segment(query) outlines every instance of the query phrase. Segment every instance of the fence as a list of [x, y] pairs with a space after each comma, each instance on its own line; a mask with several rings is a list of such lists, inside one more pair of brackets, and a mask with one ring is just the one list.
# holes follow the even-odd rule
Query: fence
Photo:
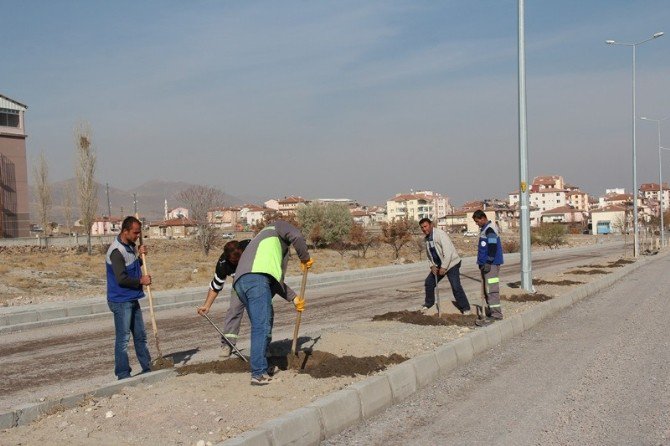
[[[66, 247], [87, 246], [87, 239], [86, 235], [75, 235], [73, 236], [57, 236], [45, 237], [39, 236], [33, 237], [11, 238], [0, 238], [0, 246], [7, 247], [17, 246], [60, 247]], [[100, 236], [91, 236], [91, 243], [93, 247], [100, 246], [107, 246], [113, 241], [116, 235], [104, 235]]]

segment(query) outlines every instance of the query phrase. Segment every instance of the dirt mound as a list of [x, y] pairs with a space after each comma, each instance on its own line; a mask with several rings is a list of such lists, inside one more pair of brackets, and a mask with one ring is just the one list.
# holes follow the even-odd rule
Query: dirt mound
[[[398, 354], [387, 356], [360, 357], [348, 356], [339, 357], [330, 353], [318, 351], [308, 351], [299, 351], [297, 355], [275, 356], [268, 358], [270, 364], [275, 365], [282, 370], [292, 370], [309, 375], [314, 378], [324, 378], [346, 376], [366, 375], [386, 369], [390, 365], [405, 362], [407, 358]], [[183, 366], [178, 369], [178, 375], [214, 373], [220, 374], [231, 373], [249, 373], [249, 364], [238, 358]]]
[[430, 325], [435, 326], [442, 325], [473, 326], [476, 319], [475, 315], [442, 314], [440, 318], [435, 314], [430, 316], [419, 311], [409, 311], [405, 310], [403, 311], [386, 313], [381, 315], [377, 315], [372, 318], [373, 321], [396, 321], [418, 325]]
[[[584, 283], [584, 282], [569, 280], [551, 281], [540, 279], [533, 279], [533, 285], [550, 285], [565, 286], [580, 285]], [[519, 280], [515, 282], [506, 283], [511, 288], [519, 288], [521, 283]]]
[[513, 295], [511, 296], [501, 295], [501, 300], [504, 300], [512, 302], [541, 302], [549, 300], [553, 298], [553, 296], [546, 295], [541, 293], [537, 293], [531, 294], [527, 293], [525, 294]]
[[581, 270], [575, 270], [567, 271], [566, 274], [583, 275], [609, 274], [610, 272], [600, 269], [585, 269]]

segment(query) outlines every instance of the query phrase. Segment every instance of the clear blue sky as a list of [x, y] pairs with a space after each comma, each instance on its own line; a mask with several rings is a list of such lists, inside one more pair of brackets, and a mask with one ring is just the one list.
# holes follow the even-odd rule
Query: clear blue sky
[[[73, 125], [81, 119], [91, 123], [98, 152], [98, 181], [128, 190], [148, 180], [165, 178], [215, 186], [230, 194], [266, 198], [297, 194], [307, 198], [346, 197], [373, 204], [410, 189], [430, 189], [450, 195], [455, 203], [491, 196], [505, 198], [518, 185], [517, 86], [517, 4], [516, 0], [400, 1], [18, 1], [0, 0], [4, 33], [0, 92], [29, 106], [27, 121], [29, 159], [46, 152], [52, 182], [74, 177]], [[670, 32], [670, 1], [563, 0], [526, 2], [526, 21], [529, 176], [558, 174], [592, 194], [602, 194], [605, 187], [631, 187], [631, 48], [606, 46], [604, 40], [639, 41], [658, 31]], [[670, 34], [637, 48], [638, 115], [658, 118], [670, 115]], [[638, 182], [658, 181], [656, 129], [653, 123], [638, 122]], [[664, 145], [670, 146], [670, 118], [665, 125]], [[666, 168], [670, 181], [670, 156]]]

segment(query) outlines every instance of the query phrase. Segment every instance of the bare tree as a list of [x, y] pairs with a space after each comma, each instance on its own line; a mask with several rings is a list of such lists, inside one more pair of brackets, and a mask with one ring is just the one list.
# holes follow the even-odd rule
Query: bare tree
[[42, 151], [33, 167], [33, 172], [37, 194], [37, 204], [40, 223], [43, 229], [45, 237], [49, 235], [51, 229], [50, 220], [50, 213], [52, 205], [51, 187], [48, 180], [48, 165], [43, 151]]
[[412, 240], [412, 236], [410, 230], [410, 225], [415, 222], [409, 222], [406, 218], [399, 218], [401, 219], [396, 219], [390, 222], [383, 222], [381, 225], [382, 232], [381, 241], [384, 243], [389, 245], [393, 248], [395, 259], [399, 259], [400, 249]]
[[93, 221], [97, 212], [98, 203], [97, 190], [97, 183], [95, 182], [96, 158], [95, 148], [92, 139], [92, 132], [90, 126], [87, 122], [79, 122], [74, 129], [74, 137], [77, 154], [77, 166], [76, 171], [80, 216], [87, 238], [88, 255], [92, 255], [91, 233]]
[[73, 208], [74, 196], [71, 183], [65, 183], [63, 194], [63, 206], [65, 221], [68, 232], [72, 232], [72, 216]]
[[353, 224], [350, 231], [348, 238], [349, 243], [356, 248], [359, 252], [360, 257], [365, 258], [369, 248], [379, 242], [379, 238], [366, 229], [360, 224]]
[[189, 218], [193, 220], [197, 226], [198, 230], [198, 240], [202, 248], [205, 255], [207, 256], [218, 235], [214, 227], [208, 217], [208, 212], [217, 207], [222, 207], [224, 203], [223, 192], [215, 188], [204, 186], [193, 186], [178, 193], [176, 199], [184, 203], [189, 210]]

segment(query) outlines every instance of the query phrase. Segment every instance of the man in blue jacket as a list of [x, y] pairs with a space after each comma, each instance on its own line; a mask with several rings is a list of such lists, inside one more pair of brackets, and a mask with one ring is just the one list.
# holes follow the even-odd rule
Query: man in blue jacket
[[487, 317], [486, 324], [503, 318], [499, 294], [499, 275], [500, 267], [503, 263], [503, 257], [502, 244], [495, 224], [490, 221], [482, 210], [476, 210], [473, 215], [473, 220], [480, 228], [477, 258], [477, 263], [480, 270], [483, 283], [484, 293], [488, 308], [484, 309]]
[[139, 299], [144, 297], [143, 286], [151, 284], [151, 275], [142, 275], [140, 254], [147, 254], [146, 245], [141, 245], [138, 250], [135, 243], [141, 234], [141, 223], [136, 217], [128, 216], [123, 221], [120, 233], [111, 244], [106, 255], [107, 297], [109, 309], [114, 313], [115, 335], [115, 374], [119, 380], [130, 377], [131, 371], [127, 351], [128, 341], [132, 332], [135, 351], [143, 373], [151, 371], [151, 359], [147, 344], [147, 339]]

